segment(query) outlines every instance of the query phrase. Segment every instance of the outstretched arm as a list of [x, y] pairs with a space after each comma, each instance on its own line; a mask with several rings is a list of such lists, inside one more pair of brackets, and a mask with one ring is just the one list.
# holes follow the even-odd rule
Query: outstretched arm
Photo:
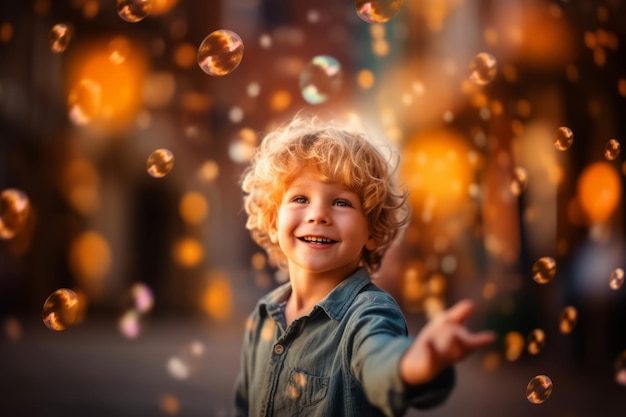
[[495, 334], [488, 331], [473, 333], [468, 330], [465, 323], [474, 310], [474, 304], [469, 300], [462, 300], [447, 310], [432, 318], [420, 332], [415, 340], [402, 356], [399, 366], [400, 376], [407, 385], [416, 385], [429, 382], [445, 369], [464, 358], [479, 348], [493, 343], [495, 339]]

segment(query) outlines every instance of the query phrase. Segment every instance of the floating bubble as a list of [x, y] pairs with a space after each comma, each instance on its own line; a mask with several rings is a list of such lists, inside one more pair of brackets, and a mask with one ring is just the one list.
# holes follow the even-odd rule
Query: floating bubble
[[54, 25], [51, 29], [48, 35], [48, 39], [50, 48], [52, 52], [56, 53], [60, 53], [65, 51], [68, 46], [70, 42], [72, 37], [71, 28], [65, 24], [60, 23]]
[[510, 190], [514, 195], [518, 196], [526, 189], [528, 182], [528, 175], [526, 170], [522, 167], [517, 166], [513, 169], [513, 173], [512, 178], [510, 184]]
[[604, 155], [606, 159], [610, 161], [614, 160], [618, 157], [620, 153], [621, 147], [620, 143], [615, 139], [610, 139], [606, 144], [604, 150]]
[[573, 132], [570, 128], [562, 126], [558, 128], [555, 136], [554, 143], [555, 148], [561, 151], [565, 151], [565, 150], [569, 149], [573, 142], [574, 138]]
[[545, 284], [552, 280], [556, 273], [556, 263], [554, 259], [550, 257], [542, 257], [535, 262], [532, 268], [532, 276], [535, 282], [542, 284]]
[[172, 152], [167, 149], [157, 149], [150, 154], [147, 160], [146, 165], [147, 170], [148, 174], [155, 178], [161, 178], [165, 176], [172, 170], [174, 163], [174, 156]]
[[469, 65], [469, 79], [474, 83], [481, 86], [490, 83], [495, 77], [497, 70], [497, 63], [495, 57], [488, 53], [483, 52], [476, 55]]
[[531, 379], [527, 386], [526, 391], [526, 396], [529, 402], [533, 404], [540, 404], [544, 402], [548, 399], [551, 394], [553, 389], [553, 385], [552, 381], [548, 376], [544, 375], [538, 375]]
[[611, 274], [610, 276], [609, 285], [612, 290], [616, 290], [620, 288], [624, 282], [624, 270], [621, 268], [616, 268]]
[[50, 294], [44, 303], [42, 312], [43, 322], [49, 329], [59, 331], [65, 329], [74, 323], [77, 317], [78, 307], [78, 297], [72, 290], [65, 288], [61, 288]]
[[26, 194], [18, 189], [9, 188], [4, 190], [0, 194], [0, 239], [11, 239], [22, 230], [27, 221], [30, 210], [30, 205], [29, 200]]
[[201, 43], [197, 53], [197, 62], [201, 69], [206, 73], [213, 76], [222, 76], [230, 73], [238, 67], [243, 57], [244, 46], [240, 37], [234, 32], [227, 30], [217, 30], [208, 35]]
[[88, 78], [82, 78], [71, 90], [68, 97], [68, 108], [69, 118], [72, 123], [76, 125], [86, 125], [92, 122], [100, 113], [102, 97], [102, 87], [96, 82]]
[[371, 23], [383, 23], [388, 21], [396, 15], [403, 3], [403, 0], [355, 0], [355, 6], [357, 15], [366, 22]]
[[577, 316], [578, 314], [576, 309], [572, 306], [567, 306], [562, 310], [559, 321], [559, 328], [562, 334], [568, 334], [572, 332], [576, 326], [577, 320]]
[[540, 329], [535, 329], [528, 335], [527, 342], [527, 349], [530, 354], [536, 355], [542, 350], [545, 345], [545, 333]]
[[141, 21], [148, 16], [152, 8], [152, 0], [117, 0], [117, 4], [116, 9], [119, 16], [124, 20], [131, 23], [135, 23]]
[[615, 379], [617, 383], [621, 385], [626, 386], [626, 350], [623, 350], [618, 356], [615, 362]]
[[308, 62], [300, 73], [299, 84], [303, 98], [309, 103], [315, 105], [320, 104], [325, 102], [340, 89], [342, 81], [342, 75], [340, 63], [333, 57], [326, 55], [318, 55]]

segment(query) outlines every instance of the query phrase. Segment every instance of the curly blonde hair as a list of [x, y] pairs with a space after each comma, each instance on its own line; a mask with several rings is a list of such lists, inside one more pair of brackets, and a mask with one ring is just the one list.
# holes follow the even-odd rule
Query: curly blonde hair
[[364, 132], [348, 130], [330, 123], [322, 123], [318, 117], [305, 117], [299, 114], [289, 123], [280, 127], [266, 135], [253, 156], [251, 163], [243, 173], [241, 183], [244, 194], [244, 207], [248, 216], [246, 226], [255, 242], [266, 250], [272, 264], [285, 268], [286, 259], [280, 248], [270, 240], [269, 232], [276, 224], [279, 207], [285, 191], [292, 181], [305, 170], [320, 181], [340, 184], [358, 195], [372, 234], [378, 246], [373, 250], [363, 249], [362, 263], [372, 274], [380, 268], [382, 257], [410, 219], [410, 210], [407, 201], [407, 192], [399, 188], [394, 179], [395, 167], [368, 138]]

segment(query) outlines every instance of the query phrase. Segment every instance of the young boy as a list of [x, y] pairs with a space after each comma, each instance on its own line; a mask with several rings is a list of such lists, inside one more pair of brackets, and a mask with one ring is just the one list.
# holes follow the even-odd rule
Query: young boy
[[406, 322], [398, 305], [390, 295], [373, 284], [370, 276], [379, 269], [383, 255], [410, 219], [406, 195], [394, 185], [392, 167], [364, 134], [321, 123], [318, 119], [298, 116], [290, 123], [272, 132], [264, 138], [242, 180], [245, 208], [248, 217], [246, 225], [255, 241], [267, 250], [271, 260], [288, 271], [289, 281], [260, 299], [248, 320], [241, 353], [241, 367], [235, 389], [235, 415], [240, 416], [281, 416], [333, 417], [402, 416], [408, 407], [429, 408], [444, 402], [454, 385], [453, 364], [477, 349], [494, 341], [494, 335], [488, 332], [472, 333], [463, 325], [474, 307], [466, 299], [429, 321], [415, 338], [408, 337]]

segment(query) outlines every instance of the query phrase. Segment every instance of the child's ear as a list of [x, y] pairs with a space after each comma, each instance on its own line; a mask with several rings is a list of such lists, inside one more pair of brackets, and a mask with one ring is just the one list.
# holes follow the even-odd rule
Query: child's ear
[[373, 236], [374, 235], [369, 235], [367, 241], [366, 239], [365, 245], [364, 245], [367, 250], [371, 251], [375, 250], [378, 246], [378, 242], [377, 241]]
[[275, 225], [275, 222], [272, 222], [272, 223], [268, 229], [268, 235], [272, 244], [278, 244], [277, 231], [277, 229]]

